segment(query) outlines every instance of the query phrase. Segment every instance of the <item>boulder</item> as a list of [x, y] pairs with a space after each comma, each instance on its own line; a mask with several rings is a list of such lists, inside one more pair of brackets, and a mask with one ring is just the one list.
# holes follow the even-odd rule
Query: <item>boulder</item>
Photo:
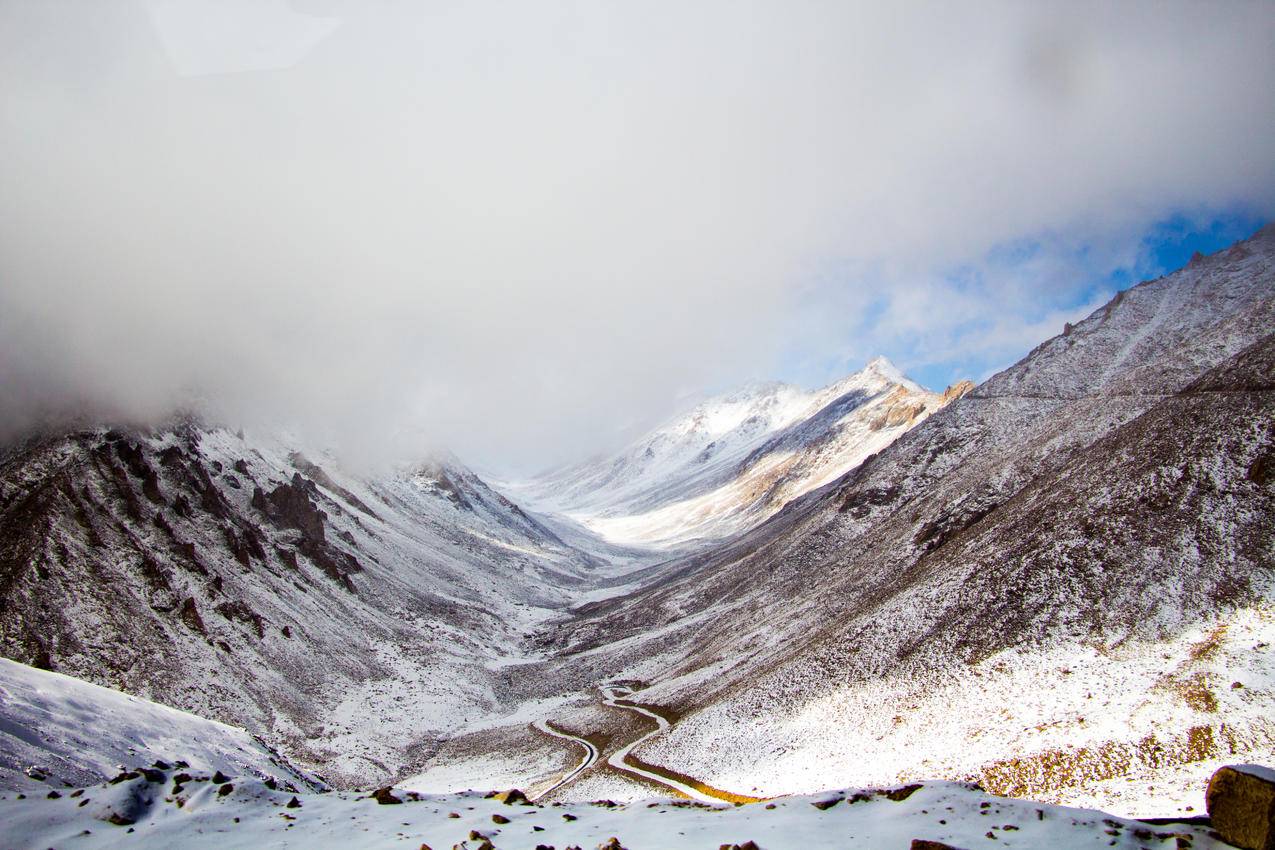
[[490, 798], [507, 805], [511, 805], [520, 804], [529, 805], [530, 802], [524, 793], [518, 789], [509, 789], [511, 790], [502, 791], [491, 794]]
[[1246, 850], [1272, 850], [1275, 846], [1275, 770], [1257, 765], [1223, 766], [1211, 776], [1206, 794], [1206, 803], [1212, 828], [1227, 842]]
[[392, 804], [401, 804], [403, 801], [393, 794], [393, 789], [387, 786], [376, 790], [369, 796], [379, 804], [383, 805]]

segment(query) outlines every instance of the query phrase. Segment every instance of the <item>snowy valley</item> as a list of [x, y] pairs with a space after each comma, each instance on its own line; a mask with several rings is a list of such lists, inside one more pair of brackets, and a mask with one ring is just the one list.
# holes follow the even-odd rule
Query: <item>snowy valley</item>
[[[464, 847], [597, 846], [615, 834], [627, 847], [829, 846], [829, 823], [849, 846], [905, 847], [914, 838], [967, 846], [1215, 846], [1205, 827], [1143, 825], [1128, 818], [1202, 815], [1207, 777], [1224, 763], [1273, 761], [1275, 733], [1275, 228], [1129, 291], [985, 382], [930, 393], [882, 359], [819, 391], [765, 383], [709, 400], [618, 453], [529, 480], [489, 483], [449, 456], [369, 480], [278, 435], [249, 433], [183, 416], [160, 426], [96, 426], [34, 437], [0, 456], [0, 652], [0, 805], [13, 846], [116, 846], [110, 812], [123, 805], [138, 839], [192, 846], [304, 845], [316, 828], [334, 845]], [[531, 799], [525, 807], [466, 792], [517, 787]], [[383, 808], [367, 792], [389, 787], [404, 803]], [[164, 774], [110, 780], [142, 766]]]

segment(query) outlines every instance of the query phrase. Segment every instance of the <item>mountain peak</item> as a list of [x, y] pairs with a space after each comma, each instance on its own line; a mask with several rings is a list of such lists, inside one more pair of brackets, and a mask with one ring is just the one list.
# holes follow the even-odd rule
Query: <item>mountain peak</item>
[[907, 380], [904, 375], [888, 358], [883, 355], [878, 355], [869, 361], [864, 368], [864, 372], [873, 373], [893, 381], [901, 382]]

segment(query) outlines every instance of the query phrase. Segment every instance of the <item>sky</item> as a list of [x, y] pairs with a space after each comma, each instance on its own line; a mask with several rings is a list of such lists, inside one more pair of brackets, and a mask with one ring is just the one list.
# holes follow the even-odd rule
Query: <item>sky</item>
[[1219, 247], [1275, 215], [1275, 9], [1270, 2], [992, 3], [702, 2], [370, 3], [335, 0], [121, 0], [109, 3], [0, 0], [0, 439], [61, 419], [147, 421], [188, 406], [235, 427], [286, 428], [362, 464], [399, 464], [444, 448], [487, 468], [528, 471], [605, 450], [659, 422], [700, 394], [757, 378], [823, 384], [882, 354], [932, 388], [1004, 367], [1124, 286], [1173, 267], [1190, 246]]

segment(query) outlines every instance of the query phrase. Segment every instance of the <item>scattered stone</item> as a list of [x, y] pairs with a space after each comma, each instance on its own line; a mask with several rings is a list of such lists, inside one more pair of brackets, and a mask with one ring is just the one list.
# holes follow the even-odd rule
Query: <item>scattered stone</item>
[[293, 796], [290, 800], [286, 805], [286, 808], [293, 809], [302, 807], [302, 804], [296, 796]]
[[152, 768], [142, 768], [140, 772], [148, 782], [160, 784], [166, 781], [166, 775], [163, 770]]
[[116, 784], [138, 778], [139, 774], [133, 771], [124, 771], [109, 780], [109, 784]]
[[920, 839], [913, 839], [910, 846], [910, 850], [961, 850], [949, 844], [937, 841]]
[[152, 766], [159, 770], [166, 771], [170, 769], [170, 765], [166, 762], [162, 760], [156, 760]]
[[387, 786], [376, 790], [370, 796], [371, 799], [375, 799], [377, 803], [382, 805], [395, 804], [400, 804], [404, 801], [398, 797], [394, 795], [392, 787]]
[[627, 850], [620, 844], [619, 839], [613, 836], [606, 841], [597, 845], [597, 850]]
[[56, 799], [61, 798], [62, 795], [56, 790], [52, 790], [46, 795], [48, 799]]
[[453, 819], [458, 819], [462, 816], [456, 812], [450, 812], [447, 817]]
[[506, 805], [513, 805], [517, 804], [530, 805], [530, 801], [520, 789], [511, 789], [505, 791], [497, 792], [489, 795], [489, 798], [494, 799]]
[[905, 800], [918, 790], [922, 788], [923, 784], [912, 784], [906, 786], [881, 792], [884, 796], [893, 801], [901, 801]]
[[225, 796], [233, 792], [234, 788], [233, 784], [229, 782], [224, 782], [220, 787], [218, 791], [218, 796]]
[[568, 822], [577, 820], [577, 817], [571, 814], [567, 813], [563, 813], [562, 816], [563, 820]]
[[495, 823], [499, 825], [507, 824], [511, 821], [506, 817], [498, 813], [496, 813], [491, 816], [491, 820]]
[[1227, 842], [1246, 850], [1264, 850], [1275, 845], [1275, 770], [1255, 765], [1222, 766], [1210, 779], [1206, 793], [1206, 804], [1212, 828]]
[[841, 796], [832, 798], [814, 801], [812, 802], [812, 806], [820, 810], [827, 810], [841, 802], [843, 798]]
[[226, 776], [218, 769], [214, 774], [211, 781], [216, 785], [220, 785], [230, 781], [230, 777]]

